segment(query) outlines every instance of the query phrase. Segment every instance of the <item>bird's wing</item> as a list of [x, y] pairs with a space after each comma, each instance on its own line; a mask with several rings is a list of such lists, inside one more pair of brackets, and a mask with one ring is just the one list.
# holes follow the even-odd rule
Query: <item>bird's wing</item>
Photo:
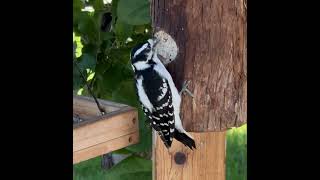
[[142, 105], [143, 110], [146, 116], [149, 120], [152, 127], [157, 131], [167, 147], [170, 147], [172, 143], [175, 129], [174, 126], [175, 121], [174, 116], [174, 109], [172, 103], [172, 94], [167, 80], [158, 75], [154, 70], [152, 73], [148, 74], [149, 75], [142, 80], [146, 82], [141, 83], [144, 85], [145, 92], [148, 98], [153, 106], [151, 113], [147, 108]]

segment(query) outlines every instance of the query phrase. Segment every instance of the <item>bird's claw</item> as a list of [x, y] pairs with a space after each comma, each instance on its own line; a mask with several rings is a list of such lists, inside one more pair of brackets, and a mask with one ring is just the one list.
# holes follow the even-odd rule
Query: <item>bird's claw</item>
[[190, 82], [191, 81], [188, 80], [184, 81], [184, 82], [182, 86], [182, 88], [179, 94], [180, 94], [181, 97], [182, 93], [186, 92], [188, 94], [193, 98], [194, 98], [193, 92], [192, 94], [188, 88], [187, 88]]

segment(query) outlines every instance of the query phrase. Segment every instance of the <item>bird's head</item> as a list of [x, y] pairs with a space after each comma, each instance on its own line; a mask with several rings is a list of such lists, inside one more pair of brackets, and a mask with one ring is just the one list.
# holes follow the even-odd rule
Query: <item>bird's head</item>
[[147, 42], [139, 44], [132, 49], [131, 54], [131, 61], [134, 70], [142, 70], [147, 68], [150, 67], [153, 62], [152, 59], [153, 55], [155, 52], [154, 48], [158, 42], [155, 38], [151, 39], [148, 39]]

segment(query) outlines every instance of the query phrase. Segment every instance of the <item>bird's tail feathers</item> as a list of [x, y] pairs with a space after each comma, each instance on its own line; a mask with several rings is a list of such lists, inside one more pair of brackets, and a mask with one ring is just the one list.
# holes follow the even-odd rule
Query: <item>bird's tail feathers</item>
[[191, 135], [186, 132], [182, 132], [182, 133], [180, 132], [176, 129], [175, 128], [174, 134], [174, 138], [182, 143], [186, 146], [188, 146], [192, 151], [194, 147], [196, 149], [195, 141], [194, 140], [191, 136]]

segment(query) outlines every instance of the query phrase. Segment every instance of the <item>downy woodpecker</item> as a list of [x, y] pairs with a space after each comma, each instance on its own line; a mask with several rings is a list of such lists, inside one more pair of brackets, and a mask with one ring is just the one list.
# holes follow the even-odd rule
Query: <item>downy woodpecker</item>
[[[155, 39], [149, 39], [148, 41], [133, 48], [131, 52], [131, 61], [133, 70], [135, 73], [135, 85], [137, 94], [144, 113], [150, 126], [158, 133], [167, 148], [170, 148], [173, 140], [173, 138], [179, 141], [191, 149], [196, 148], [195, 143], [191, 135], [186, 132], [183, 127], [181, 122], [180, 115], [181, 92], [179, 93], [174, 83], [170, 74], [158, 58], [155, 46], [158, 41]], [[182, 91], [187, 90], [184, 86]]]

